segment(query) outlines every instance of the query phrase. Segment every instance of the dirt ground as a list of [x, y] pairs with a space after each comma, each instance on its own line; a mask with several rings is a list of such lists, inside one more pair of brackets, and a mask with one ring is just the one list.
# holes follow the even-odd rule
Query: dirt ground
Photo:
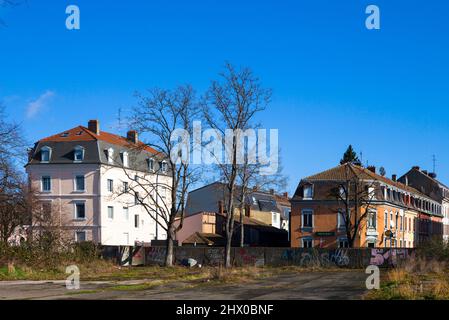
[[121, 281], [81, 281], [79, 290], [68, 290], [65, 285], [65, 281], [0, 281], [0, 299], [107, 299], [188, 300], [192, 299], [205, 300], [226, 300], [231, 299], [244, 300], [259, 299], [285, 300], [292, 299], [360, 299], [366, 291], [365, 284], [366, 276], [363, 271], [356, 270], [352, 271], [335, 271], [313, 272], [291, 273], [281, 274], [257, 280], [247, 283], [234, 284], [219, 283], [212, 281], [191, 281], [175, 282], [167, 284], [158, 284], [144, 279]]

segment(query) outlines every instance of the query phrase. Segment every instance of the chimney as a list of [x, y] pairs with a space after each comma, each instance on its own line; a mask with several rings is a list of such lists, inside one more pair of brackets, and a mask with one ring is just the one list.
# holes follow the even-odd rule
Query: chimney
[[434, 179], [437, 177], [437, 174], [433, 172], [431, 172], [430, 174], [429, 172], [429, 177], [430, 177]]
[[426, 170], [422, 170], [422, 172], [426, 175], [428, 175], [428, 171]]
[[419, 166], [413, 166], [412, 169], [414, 170], [418, 170], [419, 172], [420, 168]]
[[127, 132], [127, 139], [131, 142], [135, 144], [139, 143], [138, 142], [138, 135], [137, 131], [133, 130]]
[[288, 199], [288, 192], [284, 192], [283, 195], [283, 197]]
[[395, 174], [392, 175], [392, 179], [395, 183], [397, 180], [397, 175]]
[[271, 195], [272, 194], [273, 196], [274, 192], [274, 189], [270, 189], [269, 191]]
[[373, 173], [376, 173], [376, 167], [374, 166], [368, 166], [367, 169]]
[[221, 201], [218, 201], [218, 213], [223, 215], [224, 214], [223, 201], [219, 200]]
[[409, 185], [408, 176], [405, 176], [405, 185], [408, 186]]
[[96, 135], [100, 135], [100, 131], [99, 122], [98, 120], [89, 120], [88, 123], [88, 130], [96, 134]]

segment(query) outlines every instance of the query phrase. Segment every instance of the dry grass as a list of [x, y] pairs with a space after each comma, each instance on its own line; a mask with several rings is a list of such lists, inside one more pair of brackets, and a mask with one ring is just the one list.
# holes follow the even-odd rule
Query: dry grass
[[378, 290], [372, 290], [364, 297], [367, 299], [399, 299], [416, 300], [431, 299], [444, 300], [449, 299], [449, 278], [447, 264], [446, 262], [433, 259], [429, 260], [420, 258], [409, 260], [407, 263], [394, 269], [387, 271], [381, 279], [381, 288]]

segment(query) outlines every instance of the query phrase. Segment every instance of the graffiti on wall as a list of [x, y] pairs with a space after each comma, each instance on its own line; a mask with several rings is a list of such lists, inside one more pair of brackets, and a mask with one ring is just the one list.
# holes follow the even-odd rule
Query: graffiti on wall
[[371, 249], [370, 265], [383, 266], [395, 266], [402, 260], [406, 259], [408, 255], [407, 249], [385, 248], [383, 249]]
[[161, 264], [159, 263], [164, 263], [165, 259], [165, 250], [167, 250], [163, 247], [148, 247], [147, 249], [146, 247], [146, 252], [145, 254], [147, 263], [156, 263]]
[[349, 265], [350, 261], [347, 251], [347, 249], [341, 248], [334, 250], [324, 250], [324, 252], [314, 251], [316, 250], [290, 249], [285, 249], [281, 256], [281, 260], [287, 261], [300, 266], [308, 266], [315, 265], [324, 266], [335, 265], [343, 267]]
[[253, 249], [239, 248], [235, 253], [238, 257], [242, 264], [243, 265], [263, 266], [265, 265], [265, 261], [263, 251], [262, 252], [262, 253], [252, 250]]

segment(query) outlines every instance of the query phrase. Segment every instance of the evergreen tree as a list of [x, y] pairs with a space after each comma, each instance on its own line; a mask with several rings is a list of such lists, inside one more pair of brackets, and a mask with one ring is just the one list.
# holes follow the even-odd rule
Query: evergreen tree
[[344, 157], [340, 160], [340, 164], [351, 163], [357, 165], [361, 165], [361, 163], [357, 155], [352, 146], [353, 145], [349, 145], [343, 156]]

